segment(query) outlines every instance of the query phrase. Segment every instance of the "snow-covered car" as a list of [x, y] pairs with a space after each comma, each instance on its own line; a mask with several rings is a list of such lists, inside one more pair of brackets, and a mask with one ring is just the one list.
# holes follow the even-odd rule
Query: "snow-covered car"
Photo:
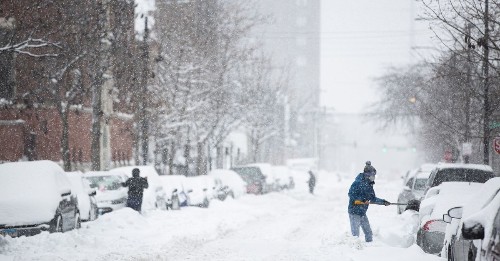
[[188, 193], [184, 189], [184, 185], [186, 177], [182, 175], [160, 175], [159, 177], [162, 183], [164, 190], [166, 191], [167, 209], [178, 210], [182, 206], [188, 206]]
[[62, 168], [52, 161], [33, 161], [29, 162], [20, 162], [0, 164], [0, 180], [2, 187], [0, 190], [0, 235], [13, 237], [40, 233], [41, 231], [62, 232], [77, 228], [79, 228], [81, 219], [77, 204], [77, 199], [71, 190], [71, 186]]
[[442, 256], [448, 258], [448, 260], [467, 261], [476, 259], [477, 251], [477, 246], [479, 246], [479, 242], [475, 242], [464, 238], [461, 231], [463, 226], [463, 221], [481, 211], [490, 204], [500, 191], [500, 176], [487, 181], [481, 188], [480, 190], [470, 197], [468, 201], [463, 205], [462, 214], [453, 218], [448, 225], [445, 237], [445, 246], [443, 247]]
[[437, 186], [445, 182], [467, 182], [484, 183], [495, 176], [491, 167], [487, 165], [479, 164], [471, 164], [449, 163], [439, 163], [433, 170], [430, 175], [427, 181], [426, 186], [426, 191], [433, 187]]
[[193, 177], [187, 177], [184, 186], [189, 195], [189, 206], [196, 206], [206, 208], [208, 208], [210, 203], [210, 199], [213, 198], [213, 183], [205, 176], [197, 176]]
[[500, 193], [497, 193], [491, 201], [479, 211], [468, 217], [463, 219], [462, 235], [465, 239], [472, 240], [479, 251], [477, 251], [478, 256], [475, 260], [490, 260], [495, 261], [500, 260]]
[[262, 172], [260, 168], [255, 166], [241, 166], [237, 167], [230, 168], [234, 171], [246, 182], [247, 186], [246, 191], [250, 194], [262, 194], [266, 192], [265, 190], [266, 184], [266, 179]]
[[447, 214], [449, 209], [454, 207], [461, 206], [466, 202], [468, 198], [481, 188], [482, 184], [480, 183], [456, 182], [445, 182], [436, 187], [431, 188], [426, 194], [425, 198], [421, 203], [419, 212], [420, 224], [417, 234], [417, 243], [426, 253], [435, 254], [439, 254], [443, 248], [447, 223], [444, 222], [443, 215]]
[[212, 176], [221, 180], [223, 186], [222, 188], [225, 194], [233, 198], [237, 198], [245, 194], [246, 194], [246, 184], [244, 180], [235, 172], [231, 170], [223, 169], [217, 169], [211, 170], [208, 174], [208, 176]]
[[93, 171], [84, 173], [83, 177], [87, 180], [91, 188], [96, 189], [96, 193], [95, 197], [97, 201], [98, 213], [101, 215], [107, 213], [126, 207], [126, 204], [128, 196], [128, 189], [122, 186], [122, 182], [125, 182], [126, 176], [123, 174], [115, 172], [103, 171]]
[[294, 186], [294, 182], [293, 177], [290, 170], [287, 166], [281, 165], [277, 165], [279, 166], [272, 166], [272, 171], [280, 190], [287, 189], [292, 189]]
[[97, 201], [95, 197], [96, 193], [96, 190], [91, 188], [90, 187], [88, 180], [83, 178], [83, 173], [78, 171], [79, 172], [66, 172], [66, 175], [69, 181], [70, 181], [72, 193], [76, 195], [78, 203], [78, 208], [80, 212], [80, 216], [82, 221], [91, 221], [97, 219], [98, 213]]
[[[397, 202], [401, 204], [405, 204], [412, 200], [416, 200], [421, 201], [425, 194], [426, 184], [431, 172], [425, 168], [420, 168], [409, 177], [408, 177], [405, 185], [399, 195]], [[405, 209], [405, 205], [398, 205], [397, 210], [398, 214], [401, 214]]]
[[245, 166], [251, 167], [255, 167], [259, 168], [261, 172], [264, 176], [265, 178], [265, 182], [264, 191], [265, 193], [273, 191], [278, 191], [280, 190], [279, 179], [275, 174], [273, 170], [273, 165], [272, 165], [268, 163], [252, 163], [254, 164], [249, 164]]
[[143, 200], [142, 209], [146, 210], [158, 208], [159, 209], [166, 209], [167, 203], [167, 196], [161, 181], [157, 172], [153, 166], [129, 166], [125, 167], [121, 167], [109, 170], [112, 172], [116, 172], [123, 173], [129, 177], [132, 177], [132, 170], [136, 168], [140, 169], [140, 177], [147, 177], [149, 186], [144, 192]]

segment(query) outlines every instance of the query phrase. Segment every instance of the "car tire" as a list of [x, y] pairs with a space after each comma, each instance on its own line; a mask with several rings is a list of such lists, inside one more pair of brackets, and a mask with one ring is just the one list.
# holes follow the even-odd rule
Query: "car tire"
[[80, 229], [81, 227], [81, 222], [80, 213], [78, 212], [76, 212], [75, 216], [75, 220], [74, 229]]
[[203, 208], [208, 208], [209, 206], [209, 200], [206, 198], [205, 198], [202, 205]]
[[174, 210], [179, 210], [180, 208], [180, 203], [178, 198], [176, 199], [172, 202], [172, 204], [171, 209]]

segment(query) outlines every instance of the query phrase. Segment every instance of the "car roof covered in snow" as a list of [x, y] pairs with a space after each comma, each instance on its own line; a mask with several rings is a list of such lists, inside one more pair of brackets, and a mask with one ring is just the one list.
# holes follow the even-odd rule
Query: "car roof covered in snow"
[[3, 185], [0, 191], [0, 224], [18, 225], [27, 224], [36, 224], [50, 221], [54, 217], [57, 208], [61, 199], [61, 194], [71, 190], [71, 185], [66, 177], [62, 168], [54, 162], [46, 160], [42, 161], [16, 162], [0, 164], [0, 181]]
[[437, 166], [438, 169], [450, 169], [457, 168], [468, 169], [472, 169], [481, 170], [489, 172], [493, 172], [493, 168], [492, 170], [491, 166], [482, 164], [474, 164], [454, 163], [439, 163]]
[[125, 173], [114, 172], [108, 171], [89, 171], [89, 172], [82, 173], [84, 177], [101, 176], [120, 176], [125, 177]]
[[431, 173], [431, 171], [420, 171], [416, 173], [415, 178], [420, 179], [428, 179]]

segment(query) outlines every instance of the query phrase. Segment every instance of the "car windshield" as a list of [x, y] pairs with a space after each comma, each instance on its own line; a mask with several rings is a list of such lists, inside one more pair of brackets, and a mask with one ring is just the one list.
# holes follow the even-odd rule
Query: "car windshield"
[[90, 177], [86, 177], [86, 178], [89, 182], [91, 188], [95, 188], [101, 190], [117, 190], [122, 187], [121, 182], [121, 180], [119, 176], [94, 176]]
[[265, 179], [263, 175], [258, 167], [240, 167], [236, 168], [231, 169], [236, 172], [241, 176], [244, 181], [248, 183], [252, 183], [259, 182]]
[[491, 172], [476, 169], [454, 168], [446, 168], [448, 169], [443, 169], [437, 172], [433, 182], [432, 187], [437, 186], [444, 182], [452, 182], [456, 181], [461, 182], [469, 182], [484, 183], [488, 180], [494, 177], [494, 174]]
[[425, 186], [426, 186], [427, 179], [416, 179], [415, 182], [414, 186], [414, 190], [421, 190], [421, 191], [425, 190]]

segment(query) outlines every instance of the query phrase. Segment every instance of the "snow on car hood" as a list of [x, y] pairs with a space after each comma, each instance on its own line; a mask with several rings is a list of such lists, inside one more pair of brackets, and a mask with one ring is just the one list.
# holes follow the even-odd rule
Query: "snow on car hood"
[[12, 226], [23, 225], [38, 224], [47, 222], [54, 218], [57, 209], [61, 198], [61, 193], [69, 191], [69, 183], [65, 176], [63, 171], [56, 163], [48, 161], [37, 161], [33, 162], [26, 162], [6, 163], [0, 165], [0, 180], [3, 185], [0, 191], [0, 224]]

